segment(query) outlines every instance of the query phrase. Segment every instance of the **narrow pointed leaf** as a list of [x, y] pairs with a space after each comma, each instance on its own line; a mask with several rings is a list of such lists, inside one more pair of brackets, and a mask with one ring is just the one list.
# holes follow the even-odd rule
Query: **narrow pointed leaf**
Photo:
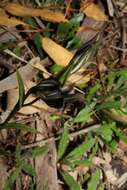
[[85, 142], [77, 147], [69, 153], [66, 157], [67, 160], [74, 160], [80, 157], [85, 153], [88, 151], [90, 151], [90, 149], [94, 146], [95, 142], [95, 139], [92, 137]]
[[58, 149], [58, 160], [60, 160], [64, 154], [68, 144], [68, 129], [69, 128], [65, 127], [64, 128], [59, 144]]
[[17, 73], [17, 77], [19, 89], [19, 108], [21, 108], [24, 102], [25, 91], [23, 81], [21, 76], [18, 70], [17, 69], [16, 75]]
[[77, 181], [67, 172], [66, 171], [62, 171], [61, 173], [64, 180], [69, 187], [70, 190], [81, 190], [81, 188]]
[[41, 147], [37, 147], [33, 149], [33, 148], [28, 150], [25, 154], [30, 158], [36, 158], [38, 156], [46, 155], [48, 152], [48, 147], [47, 146], [43, 146]]
[[88, 184], [88, 190], [97, 190], [97, 186], [99, 185], [99, 182], [101, 174], [101, 171], [98, 167], [95, 172], [92, 174], [90, 182]]
[[17, 123], [11, 122], [13, 123], [10, 123], [0, 124], [0, 129], [15, 129], [22, 130], [33, 133], [37, 133], [37, 130], [26, 125], [25, 124]]
[[34, 169], [31, 164], [29, 164], [25, 162], [24, 161], [22, 165], [22, 169], [25, 173], [29, 174], [29, 175], [34, 177], [36, 174], [35, 170]]

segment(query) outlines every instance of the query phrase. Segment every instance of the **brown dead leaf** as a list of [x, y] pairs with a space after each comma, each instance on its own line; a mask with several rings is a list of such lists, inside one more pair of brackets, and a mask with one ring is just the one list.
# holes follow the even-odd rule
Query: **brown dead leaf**
[[81, 6], [81, 11], [86, 14], [86, 16], [90, 17], [98, 21], [107, 21], [108, 19], [106, 15], [104, 13], [100, 8], [99, 6], [91, 2], [92, 3], [83, 3]]
[[69, 63], [73, 56], [73, 54], [66, 49], [55, 42], [49, 38], [44, 37], [43, 39], [42, 37], [42, 46], [43, 48], [46, 52], [53, 60], [56, 64], [60, 65], [65, 66]]
[[67, 20], [64, 15], [63, 13], [49, 10], [50, 9], [36, 9], [28, 7], [22, 6], [19, 4], [13, 3], [9, 3], [4, 7], [4, 11], [5, 10], [9, 13], [16, 16], [20, 16], [24, 17], [25, 16], [40, 17], [44, 20], [46, 21], [53, 22], [67, 22]]

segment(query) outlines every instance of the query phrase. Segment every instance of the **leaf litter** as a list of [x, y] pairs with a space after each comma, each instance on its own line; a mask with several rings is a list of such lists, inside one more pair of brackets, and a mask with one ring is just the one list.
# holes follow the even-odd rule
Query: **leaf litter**
[[[1, 4], [0, 13], [0, 24], [1, 28], [0, 33], [0, 72], [0, 125], [1, 129], [0, 138], [1, 171], [0, 169], [1, 187], [4, 189], [53, 189], [85, 189], [91, 190], [94, 189], [119, 190], [126, 189], [127, 179], [126, 130], [127, 117], [126, 82], [127, 77], [126, 60], [126, 10], [127, 5], [123, 0], [117, 1], [107, 0], [105, 5], [103, 1], [52, 1], [34, 1], [14, 1]], [[31, 150], [35, 157], [31, 157]]]

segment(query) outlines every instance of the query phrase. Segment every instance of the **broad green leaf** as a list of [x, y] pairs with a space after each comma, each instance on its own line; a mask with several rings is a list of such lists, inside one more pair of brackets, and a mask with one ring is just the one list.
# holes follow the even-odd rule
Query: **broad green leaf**
[[88, 121], [93, 113], [92, 111], [96, 104], [95, 102], [91, 103], [90, 105], [86, 105], [85, 108], [82, 109], [77, 115], [74, 119], [74, 122], [78, 123], [79, 122], [84, 122], [84, 123]]
[[38, 156], [46, 155], [48, 152], [48, 147], [47, 146], [44, 146], [40, 147], [32, 148], [28, 150], [26, 150], [28, 151], [24, 154], [30, 158], [36, 158]]
[[64, 127], [63, 133], [62, 133], [58, 148], [58, 160], [60, 160], [64, 154], [68, 144], [68, 128], [66, 127]]
[[23, 105], [24, 101], [25, 91], [23, 81], [21, 76], [18, 70], [16, 72], [18, 82], [19, 90], [19, 107], [20, 109]]
[[74, 160], [80, 157], [85, 153], [88, 151], [90, 151], [90, 149], [94, 146], [95, 142], [95, 140], [92, 136], [91, 138], [87, 139], [87, 141], [82, 143], [82, 144], [77, 147], [69, 153], [66, 157], [67, 160]]
[[61, 171], [62, 176], [65, 182], [69, 187], [70, 190], [81, 190], [81, 188], [77, 181], [75, 181], [75, 180], [69, 173], [65, 171]]
[[36, 174], [35, 170], [34, 169], [31, 164], [29, 164], [25, 162], [23, 162], [22, 165], [22, 169], [25, 173], [29, 174], [29, 175], [34, 177]]
[[33, 133], [37, 133], [37, 130], [24, 124], [11, 122], [11, 123], [0, 124], [0, 129], [15, 129], [22, 130]]
[[103, 138], [106, 142], [110, 142], [112, 139], [113, 132], [112, 129], [112, 123], [106, 123], [104, 124], [99, 128], [96, 130], [96, 133]]
[[99, 184], [101, 173], [101, 171], [98, 167], [94, 173], [93, 172], [91, 178], [88, 184], [88, 189], [86, 190], [97, 190], [97, 187]]

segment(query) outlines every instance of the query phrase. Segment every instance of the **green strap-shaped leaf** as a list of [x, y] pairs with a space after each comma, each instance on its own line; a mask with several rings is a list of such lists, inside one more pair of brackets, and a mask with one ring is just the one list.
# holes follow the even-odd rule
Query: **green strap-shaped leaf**
[[0, 129], [17, 129], [22, 130], [33, 133], [37, 133], [37, 130], [28, 126], [24, 124], [11, 122], [11, 123], [0, 124]]
[[88, 189], [86, 190], [97, 190], [97, 186], [99, 185], [99, 182], [101, 174], [101, 171], [98, 167], [96, 170], [92, 175], [90, 180], [88, 184]]
[[60, 160], [64, 154], [68, 144], [68, 128], [66, 127], [64, 127], [63, 133], [62, 133], [58, 148], [58, 160]]
[[16, 72], [18, 82], [19, 90], [19, 110], [23, 105], [24, 101], [25, 91], [23, 81], [21, 76], [18, 70]]
[[75, 180], [68, 172], [64, 171], [61, 172], [61, 173], [64, 180], [69, 187], [70, 190], [81, 190], [81, 188], [77, 181], [75, 181]]
[[47, 146], [44, 146], [40, 147], [32, 148], [26, 151], [25, 155], [29, 157], [30, 158], [36, 158], [38, 156], [46, 155], [48, 152], [48, 147]]
[[67, 160], [74, 160], [80, 157], [85, 153], [91, 149], [94, 145], [95, 144], [95, 140], [92, 136], [90, 139], [85, 142], [82, 142], [84, 143], [80, 145], [70, 152], [66, 157]]
[[33, 176], [33, 178], [36, 174], [35, 170], [34, 169], [31, 164], [29, 164], [25, 162], [23, 162], [22, 165], [22, 170], [31, 176]]

